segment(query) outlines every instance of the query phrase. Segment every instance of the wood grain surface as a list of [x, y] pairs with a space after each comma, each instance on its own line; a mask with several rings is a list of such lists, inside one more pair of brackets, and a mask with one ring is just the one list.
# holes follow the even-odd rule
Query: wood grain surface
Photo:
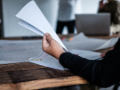
[[0, 90], [29, 90], [38, 89], [54, 87], [62, 86], [75, 85], [79, 84], [83, 84], [87, 83], [87, 81], [80, 77], [73, 74], [69, 71], [63, 71], [50, 68], [49, 68], [35, 64], [28, 62], [23, 62], [25, 63], [20, 63], [8, 64], [0, 65]]

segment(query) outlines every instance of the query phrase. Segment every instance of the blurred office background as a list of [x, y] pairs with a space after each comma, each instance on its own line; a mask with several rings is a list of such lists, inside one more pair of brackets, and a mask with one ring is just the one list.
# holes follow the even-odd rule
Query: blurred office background
[[[1, 4], [1, 14], [3, 18], [1, 22], [2, 22], [3, 26], [3, 27], [0, 33], [1, 33], [1, 38], [2, 36], [7, 37], [15, 37], [32, 36], [39, 36], [39, 35], [31, 31], [26, 29], [23, 27], [19, 25], [18, 24], [18, 18], [15, 17], [15, 16], [25, 4], [29, 2], [31, 0], [0, 0]], [[58, 14], [59, 0], [35, 0], [37, 4], [49, 22], [53, 28], [55, 30], [56, 30], [56, 26], [57, 18]], [[85, 0], [78, 0], [75, 11], [78, 15], [78, 13], [81, 14], [96, 14], [98, 10], [99, 2], [101, 0], [89, 0], [91, 1]], [[67, 34], [68, 33], [66, 28], [65, 26], [63, 34]], [[76, 31], [75, 32], [76, 34]]]

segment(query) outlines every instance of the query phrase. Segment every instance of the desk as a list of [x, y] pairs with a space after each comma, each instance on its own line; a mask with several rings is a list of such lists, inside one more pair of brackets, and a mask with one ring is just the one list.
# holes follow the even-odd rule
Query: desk
[[[27, 62], [23, 62], [25, 63], [20, 63], [8, 64], [0, 65], [0, 90], [29, 90], [38, 89], [54, 87], [65, 86], [81, 84], [87, 84], [88, 82], [84, 79], [80, 77], [75, 75], [68, 71], [62, 71], [49, 68], [35, 64]], [[104, 38], [106, 37], [101, 37]], [[106, 38], [108, 38], [107, 36]], [[109, 38], [111, 38], [110, 36]]]
[[49, 68], [42, 66], [27, 62], [23, 63], [18, 63], [12, 64], [0, 65], [0, 90], [29, 90], [38, 89], [54, 87], [62, 86], [75, 85], [79, 84], [83, 84], [87, 83], [87, 81], [80, 77], [73, 74], [68, 71], [62, 71]]

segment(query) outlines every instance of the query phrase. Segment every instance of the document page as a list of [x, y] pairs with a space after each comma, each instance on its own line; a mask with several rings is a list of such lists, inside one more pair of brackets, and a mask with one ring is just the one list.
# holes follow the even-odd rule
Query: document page
[[40, 35], [40, 36], [44, 36], [44, 33], [30, 24], [20, 19], [18, 24], [34, 32]]
[[92, 51], [97, 50], [104, 49], [114, 46], [116, 42], [117, 42], [119, 37], [113, 38], [108, 40], [95, 38], [90, 38], [84, 35], [84, 33], [79, 33], [78, 35], [74, 36], [72, 41], [63, 41], [64, 45], [68, 48], [68, 50], [74, 49], [83, 50], [88, 50]]
[[[29, 61], [36, 64], [41, 65], [52, 68], [62, 70], [67, 70], [67, 68], [65, 68], [58, 62], [60, 61], [55, 58], [49, 55], [47, 57], [46, 54], [44, 54], [40, 53], [42, 54], [35, 57], [29, 59]], [[76, 55], [78, 55], [89, 60], [101, 60], [102, 59], [100, 55], [101, 55], [101, 53], [93, 52], [94, 51], [80, 50], [70, 50], [70, 52]]]
[[48, 33], [46, 32], [50, 33], [53, 38], [57, 41], [58, 41], [58, 42], [61, 46], [67, 50], [67, 49], [57, 35], [50, 24], [49, 23], [39, 8], [35, 2], [36, 1], [31, 1], [23, 7], [16, 16], [16, 17], [20, 19], [20, 20], [19, 24], [26, 28], [28, 28], [28, 29], [33, 31], [38, 34], [42, 36], [46, 33]]
[[14, 63], [21, 62], [25, 62], [27, 61], [28, 63], [28, 59], [31, 57], [37, 56], [42, 50], [42, 46], [41, 43], [42, 45], [42, 40], [0, 40], [0, 64]]
[[52, 68], [61, 70], [65, 70], [65, 69], [59, 62], [59, 60], [58, 60], [52, 56], [51, 55], [47, 55], [47, 57], [45, 53], [41, 51], [41, 55], [39, 55], [35, 57], [29, 59], [29, 61], [36, 64], [41, 65]]
[[106, 49], [105, 48], [113, 47], [116, 43], [118, 41], [119, 37], [115, 37], [117, 38], [113, 38], [108, 40], [103, 44], [94, 50]]
[[77, 55], [87, 59], [90, 60], [98, 60], [102, 59], [101, 55], [100, 57], [101, 53], [91, 51], [85, 50], [76, 50], [72, 49], [74, 50], [70, 50], [70, 52]]

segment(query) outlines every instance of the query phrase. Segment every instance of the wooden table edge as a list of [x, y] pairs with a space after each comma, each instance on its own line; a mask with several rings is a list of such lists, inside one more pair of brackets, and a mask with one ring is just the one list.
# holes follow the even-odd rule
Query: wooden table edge
[[31, 90], [42, 89], [47, 88], [58, 87], [65, 86], [74, 85], [83, 84], [87, 84], [88, 82], [84, 79], [78, 76], [71, 76], [67, 77], [64, 77], [51, 79], [39, 80], [35, 80], [27, 82], [23, 82], [14, 84], [13, 83], [7, 84], [1, 84], [0, 86], [0, 90]]
[[74, 85], [83, 84], [87, 84], [88, 82], [84, 79], [78, 76], [71, 76], [69, 77], [64, 77], [51, 79], [39, 80], [37, 80], [26, 82], [17, 83], [16, 86], [18, 89], [19, 90], [29, 90], [40, 89], [47, 88], [56, 87], [65, 86]]

